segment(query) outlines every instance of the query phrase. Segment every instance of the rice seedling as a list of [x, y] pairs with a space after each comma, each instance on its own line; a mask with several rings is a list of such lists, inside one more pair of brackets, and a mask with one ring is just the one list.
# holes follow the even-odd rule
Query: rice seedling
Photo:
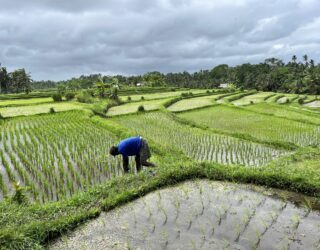
[[0, 113], [5, 117], [25, 116], [29, 116], [31, 115], [48, 113], [50, 109], [51, 108], [52, 108], [57, 112], [59, 112], [71, 110], [82, 110], [89, 107], [88, 104], [82, 104], [75, 102], [70, 102], [64, 103], [46, 103], [34, 105], [27, 106], [7, 107], [1, 107], [0, 109]]
[[2, 100], [0, 102], [0, 107], [5, 107], [22, 106], [31, 105], [43, 103], [48, 103], [53, 102], [52, 98], [50, 97], [46, 97], [42, 98], [38, 98], [22, 99]]
[[264, 102], [266, 98], [270, 97], [274, 94], [271, 92], [258, 92], [258, 93], [251, 95], [245, 96], [242, 98], [236, 100], [232, 102], [235, 106], [239, 106], [246, 105], [250, 104], [251, 102], [255, 103], [259, 103]]
[[[60, 200], [70, 196], [78, 190], [83, 190], [95, 183], [100, 183], [113, 176], [123, 174], [117, 166], [119, 159], [113, 159], [107, 155], [108, 149], [115, 139], [114, 135], [102, 127], [94, 123], [85, 115], [81, 112], [75, 111], [72, 112], [24, 118], [24, 117], [6, 120], [0, 128], [0, 132], [2, 139], [0, 141], [0, 163], [3, 173], [1, 173], [0, 186], [2, 193], [6, 194], [11, 191], [13, 182], [20, 181], [21, 185], [30, 187], [32, 199], [42, 202], [56, 200]], [[3, 176], [8, 176], [5, 184]]]
[[258, 113], [272, 115], [278, 117], [284, 118], [300, 122], [308, 123], [316, 125], [320, 125], [320, 119], [319, 115], [302, 109], [294, 106], [282, 106], [274, 104], [266, 103], [261, 103], [255, 105], [247, 106], [246, 109], [250, 110]]
[[117, 106], [110, 108], [107, 113], [108, 116], [114, 116], [126, 114], [138, 112], [137, 111], [139, 107], [139, 106], [143, 106], [146, 111], [154, 110], [158, 110], [163, 104], [169, 100], [167, 97], [166, 99], [152, 100], [147, 100], [136, 102], [132, 102]]
[[[111, 238], [120, 243], [126, 242], [129, 237], [132, 249], [138, 249], [147, 245], [152, 249], [162, 248], [167, 249], [187, 248], [220, 249], [228, 249], [232, 248], [243, 249], [269, 249], [276, 246], [288, 248], [298, 239], [301, 247], [307, 249], [318, 244], [317, 234], [319, 230], [315, 230], [319, 223], [320, 215], [316, 213], [306, 219], [297, 219], [302, 213], [303, 209], [296, 207], [288, 200], [292, 214], [280, 211], [284, 203], [280, 200], [263, 194], [264, 189], [259, 192], [253, 192], [240, 185], [200, 181], [196, 184], [188, 182], [177, 187], [164, 189], [147, 195], [145, 200], [139, 200], [119, 208], [121, 212], [116, 214], [113, 210], [103, 216], [103, 220], [108, 222], [103, 230], [95, 227], [98, 239], [107, 232], [111, 234]], [[220, 198], [213, 201], [213, 207], [201, 215], [196, 206], [199, 198], [200, 189], [204, 192]], [[143, 212], [136, 216], [137, 223], [132, 219], [131, 210], [137, 211], [146, 204], [154, 207], [160, 196], [162, 203], [159, 211], [155, 210], [152, 220], [148, 220], [148, 214]], [[175, 223], [173, 205], [178, 199], [179, 203], [181, 224]], [[244, 203], [236, 207], [237, 214], [231, 211], [231, 207], [236, 204], [239, 197], [243, 197]], [[116, 233], [123, 222], [128, 223], [127, 230], [122, 234]], [[188, 199], [182, 194], [182, 188], [188, 189], [190, 194]], [[77, 241], [81, 242], [87, 239], [87, 235], [76, 236]], [[162, 223], [165, 212], [167, 216], [167, 223]], [[208, 204], [206, 195], [202, 195], [205, 204]], [[306, 236], [302, 235], [304, 229], [311, 235]], [[290, 228], [297, 226], [299, 220], [299, 230]], [[266, 214], [270, 210], [271, 218]], [[241, 217], [246, 219], [242, 222]]]
[[205, 96], [200, 97], [196, 97], [188, 99], [183, 99], [169, 106], [168, 109], [169, 110], [173, 112], [177, 112], [182, 111], [199, 108], [202, 107], [210, 106], [214, 105], [214, 100], [218, 95], [219, 94], [215, 95]]
[[219, 105], [211, 108], [178, 114], [179, 117], [207, 126], [214, 129], [224, 131], [230, 133], [234, 133], [248, 135], [264, 141], [273, 142], [283, 142], [292, 143], [301, 146], [315, 146], [320, 144], [320, 128], [311, 124], [295, 121], [283, 119], [267, 115], [259, 114], [243, 109]]
[[114, 118], [114, 120], [124, 126], [128, 127], [136, 134], [141, 135], [154, 141], [159, 144], [169, 148], [174, 148], [181, 151], [191, 158], [200, 161], [211, 161], [226, 164], [240, 164], [248, 166], [258, 166], [266, 164], [269, 161], [276, 157], [286, 153], [286, 152], [262, 145], [215, 133], [209, 133], [196, 128], [192, 128], [181, 124], [173, 120], [168, 115], [158, 112], [156, 113], [149, 113], [142, 115], [138, 115]]

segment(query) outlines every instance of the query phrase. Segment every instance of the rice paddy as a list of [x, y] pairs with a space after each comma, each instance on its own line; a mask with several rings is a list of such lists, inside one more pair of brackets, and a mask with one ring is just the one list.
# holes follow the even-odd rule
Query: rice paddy
[[265, 164], [274, 158], [278, 157], [286, 153], [286, 152], [262, 145], [242, 140], [228, 136], [212, 133], [180, 124], [172, 119], [166, 114], [158, 112], [159, 113], [149, 113], [141, 115], [134, 115], [116, 118], [115, 121], [124, 126], [130, 128], [133, 134], [141, 135], [144, 137], [151, 139], [157, 143], [168, 148], [178, 149], [182, 151], [191, 158], [200, 161], [211, 161], [226, 164], [240, 164], [248, 166], [259, 166]]
[[315, 101], [305, 104], [306, 107], [315, 108], [320, 108], [320, 101]]
[[204, 125], [208, 126], [211, 128], [232, 133], [238, 133], [250, 135], [258, 139], [269, 141], [287, 142], [295, 144], [299, 146], [316, 146], [320, 144], [320, 128], [314, 125], [301, 122], [288, 120], [261, 114], [259, 114], [242, 109], [225, 106], [220, 105], [205, 109], [178, 114], [179, 117]]
[[171, 112], [183, 111], [198, 108], [208, 106], [210, 106], [214, 104], [215, 98], [216, 98], [221, 95], [219, 94], [215, 95], [211, 95], [209, 96], [197, 97], [188, 99], [184, 99], [179, 101], [168, 107], [168, 110], [173, 111]]
[[125, 114], [134, 113], [138, 111], [138, 107], [141, 106], [143, 106], [146, 111], [157, 110], [161, 108], [164, 103], [171, 99], [166, 98], [165, 99], [153, 100], [148, 101], [144, 101], [128, 103], [118, 106], [113, 107], [108, 110], [107, 115], [110, 116], [121, 115]]
[[279, 105], [268, 103], [259, 103], [261, 104], [247, 106], [246, 109], [254, 111], [259, 113], [273, 115], [278, 117], [290, 119], [298, 121], [302, 121], [308, 123], [312, 123], [318, 125], [320, 125], [320, 116], [316, 114], [312, 113], [308, 111], [304, 111], [303, 109], [299, 109], [295, 107]]
[[266, 98], [270, 97], [275, 94], [272, 92], [261, 92], [241, 98], [232, 102], [235, 106], [239, 106], [253, 104], [264, 102]]
[[194, 94], [205, 93], [206, 91], [207, 90], [199, 89], [191, 89], [193, 90], [175, 91], [159, 93], [143, 94], [137, 94], [121, 96], [121, 98], [123, 101], [127, 101], [129, 97], [130, 97], [132, 101], [138, 101], [142, 99], [140, 98], [144, 98], [146, 100], [153, 100], [157, 99], [177, 97], [181, 96], [181, 94], [186, 93], [192, 92]]
[[44, 103], [48, 103], [53, 102], [53, 99], [50, 97], [46, 97], [48, 98], [36, 98], [26, 99], [8, 100], [1, 100], [0, 103], [0, 107], [13, 106], [20, 106], [36, 104]]
[[23, 186], [29, 186], [31, 190], [31, 199], [41, 202], [58, 200], [64, 198], [69, 197], [77, 191], [84, 189], [94, 184], [100, 183], [112, 177], [122, 174], [122, 168], [120, 168], [118, 158], [112, 158], [108, 156], [109, 147], [114, 143], [115, 137], [108, 131], [102, 127], [93, 123], [88, 117], [81, 112], [75, 110], [74, 112], [60, 113], [53, 115], [46, 115], [31, 117], [23, 117], [5, 121], [1, 125], [0, 133], [1, 179], [1, 197], [13, 193], [13, 182], [19, 182]]
[[[267, 92], [263, 93], [254, 91], [219, 93], [183, 99], [174, 103], [182, 94], [178, 91], [173, 92], [131, 95], [131, 101], [125, 95], [123, 104], [110, 108], [106, 115], [97, 116], [89, 109], [94, 105], [75, 102], [47, 103], [48, 98], [21, 100], [0, 101], [0, 115], [0, 209], [0, 244], [20, 249], [32, 249], [41, 246], [54, 236], [65, 232], [86, 220], [97, 216], [103, 210], [117, 209], [108, 213], [103, 213], [100, 218], [52, 245], [52, 249], [78, 249], [84, 247], [99, 249], [157, 248], [210, 249], [297, 249], [316, 249], [320, 247], [319, 234], [320, 213], [311, 209], [313, 204], [318, 204], [316, 200], [311, 205], [309, 197], [300, 196], [306, 207], [298, 207], [290, 201], [273, 197], [279, 190], [258, 189], [254, 186], [203, 181], [186, 184], [152, 193], [121, 208], [116, 207], [159, 188], [197, 177], [256, 184], [302, 192], [318, 197], [320, 188], [319, 148], [320, 142], [320, 111], [311, 102], [302, 106], [297, 99], [303, 96]], [[124, 176], [121, 157], [109, 157], [109, 148], [125, 137], [140, 135], [148, 140], [153, 154], [152, 160], [158, 167], [152, 169], [144, 168], [138, 175], [133, 167], [135, 163], [130, 159], [131, 172]], [[17, 194], [17, 182], [19, 187], [28, 187], [26, 192], [30, 205], [12, 203], [11, 198]], [[103, 107], [109, 102], [97, 98], [95, 102]], [[137, 112], [141, 104], [147, 112]], [[165, 110], [169, 102], [174, 104]], [[304, 100], [315, 98], [306, 96]]]
[[279, 191], [265, 190], [255, 191], [245, 186], [225, 183], [202, 181], [185, 183], [179, 186], [154, 192], [138, 200], [116, 210], [103, 214], [96, 220], [72, 233], [51, 245], [50, 249], [84, 249], [88, 248], [101, 249], [112, 247], [112, 249], [315, 249], [319, 248], [320, 222], [320, 213], [306, 208], [298, 207], [289, 201], [275, 198], [271, 195], [275, 193], [280, 195]]
[[41, 104], [26, 106], [8, 107], [4, 107], [0, 108], [0, 114], [4, 117], [26, 116], [34, 115], [38, 114], [49, 113], [50, 109], [53, 108], [55, 112], [59, 112], [73, 110], [80, 110], [85, 108], [89, 106], [86, 104], [79, 103], [75, 102], [63, 102], [61, 103], [51, 103]]

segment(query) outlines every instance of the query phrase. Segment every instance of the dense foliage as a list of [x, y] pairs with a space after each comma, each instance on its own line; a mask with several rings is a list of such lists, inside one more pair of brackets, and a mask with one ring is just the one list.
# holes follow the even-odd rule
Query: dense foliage
[[31, 90], [31, 82], [32, 82], [30, 74], [25, 71], [25, 69], [21, 69], [13, 70], [15, 71], [9, 73], [5, 67], [1, 67], [1, 63], [0, 65], [0, 93], [15, 93], [24, 92], [29, 93]]
[[[293, 56], [291, 61], [285, 64], [281, 59], [272, 58], [266, 59], [264, 62], [256, 64], [247, 63], [233, 67], [231, 67], [225, 64], [219, 65], [210, 70], [202, 70], [192, 73], [186, 71], [177, 73], [172, 73], [162, 74], [158, 72], [149, 72], [144, 75], [124, 77], [125, 76], [115, 76], [121, 85], [135, 85], [138, 83], [149, 86], [161, 86], [165, 85], [181, 87], [198, 88], [207, 88], [218, 87], [221, 83], [235, 84], [238, 88], [249, 89], [255, 89], [265, 91], [272, 91], [296, 93], [320, 94], [320, 66], [315, 64], [314, 60], [309, 60], [307, 55], [305, 55], [302, 62], [298, 62], [296, 56]], [[90, 87], [99, 79], [100, 75], [92, 75], [88, 76], [81, 76], [80, 78], [62, 82], [57, 84], [63, 84], [74, 87], [78, 83], [78, 88]], [[103, 76], [104, 81], [108, 81], [112, 78], [108, 76]]]
[[291, 61], [285, 64], [282, 60], [275, 58], [270, 58], [261, 63], [255, 64], [247, 63], [233, 67], [223, 64], [217, 66], [210, 70], [202, 70], [192, 73], [185, 71], [183, 72], [163, 74], [156, 71], [147, 73], [143, 75], [131, 76], [103, 76], [100, 74], [94, 74], [87, 76], [83, 75], [77, 78], [73, 78], [69, 80], [56, 82], [48, 81], [40, 81], [31, 83], [30, 75], [26, 74], [24, 69], [15, 71], [11, 73], [7, 73], [6, 68], [0, 66], [0, 79], [1, 87], [0, 92], [15, 92], [30, 91], [31, 85], [34, 89], [57, 88], [61, 91], [71, 90], [72, 91], [81, 89], [94, 88], [100, 90], [104, 95], [103, 88], [98, 83], [103, 83], [112, 84], [116, 80], [118, 85], [127, 86], [132, 85], [159, 87], [167, 85], [168, 86], [195, 88], [208, 88], [217, 87], [221, 84], [235, 84], [238, 88], [247, 89], [255, 89], [263, 91], [271, 91], [297, 93], [320, 94], [320, 65], [315, 63], [313, 59], [309, 60], [308, 56], [304, 55], [302, 61], [298, 61], [294, 54]]

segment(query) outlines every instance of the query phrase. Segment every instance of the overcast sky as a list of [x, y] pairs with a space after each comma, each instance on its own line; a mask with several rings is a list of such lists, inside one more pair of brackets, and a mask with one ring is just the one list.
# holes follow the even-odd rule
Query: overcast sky
[[305, 54], [319, 62], [320, 58], [320, 0], [0, 0], [0, 62], [10, 70], [25, 67], [35, 80], [44, 79], [59, 80], [81, 75], [95, 73], [133, 75], [156, 70], [162, 72], [194, 71], [202, 69], [210, 69], [221, 63], [232, 65], [248, 62], [255, 63], [270, 57], [277, 57], [288, 61], [294, 53], [299, 57]]

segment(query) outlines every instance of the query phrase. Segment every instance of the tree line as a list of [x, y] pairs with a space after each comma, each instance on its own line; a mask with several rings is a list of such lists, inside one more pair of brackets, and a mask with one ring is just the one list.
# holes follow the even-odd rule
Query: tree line
[[112, 76], [103, 76], [100, 74], [94, 74], [87, 76], [83, 75], [77, 78], [57, 82], [51, 81], [31, 81], [30, 75], [26, 73], [24, 69], [15, 71], [8, 74], [4, 67], [0, 67], [0, 74], [1, 92], [14, 92], [29, 91], [30, 88], [37, 89], [57, 88], [71, 90], [86, 89], [96, 87], [98, 82], [109, 82], [116, 78], [120, 86], [135, 86], [139, 83], [142, 85], [155, 87], [164, 86], [195, 88], [217, 88], [221, 83], [232, 84], [241, 89], [255, 89], [261, 91], [271, 91], [304, 94], [320, 94], [320, 64], [316, 64], [314, 60], [305, 55], [299, 60], [295, 54], [290, 61], [285, 64], [281, 59], [273, 58], [269, 58], [260, 63], [254, 64], [246, 63], [235, 66], [230, 66], [226, 64], [219, 65], [209, 70], [202, 70], [192, 73], [187, 72], [169, 73], [165, 74], [155, 71], [147, 73], [143, 75], [131, 76], [124, 76], [120, 75]]
[[32, 88], [31, 85], [32, 81], [30, 73], [29, 72], [28, 74], [24, 68], [15, 70], [12, 72], [8, 72], [6, 68], [7, 67], [2, 67], [0, 62], [0, 93], [16, 93], [23, 92], [27, 93], [31, 92]]

